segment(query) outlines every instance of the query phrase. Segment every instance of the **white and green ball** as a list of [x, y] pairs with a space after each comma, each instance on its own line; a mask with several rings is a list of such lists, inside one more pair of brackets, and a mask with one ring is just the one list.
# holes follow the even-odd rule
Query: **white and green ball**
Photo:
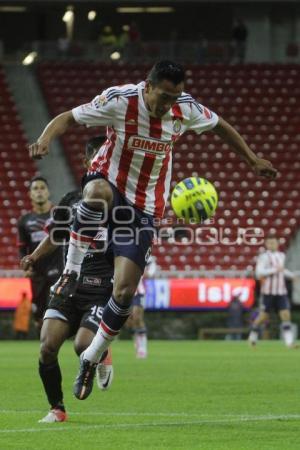
[[218, 202], [218, 195], [216, 190], [212, 183], [203, 178], [197, 177], [191, 177], [185, 179], [177, 184], [174, 189], [171, 196], [171, 205], [177, 217], [185, 220], [186, 222], [199, 223], [213, 216], [216, 210]]

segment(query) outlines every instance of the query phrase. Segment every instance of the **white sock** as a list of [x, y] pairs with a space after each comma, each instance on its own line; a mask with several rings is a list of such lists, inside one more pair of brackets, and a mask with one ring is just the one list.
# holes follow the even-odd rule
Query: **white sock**
[[77, 234], [72, 231], [70, 239], [68, 251], [66, 264], [64, 269], [64, 273], [74, 271], [79, 275], [81, 270], [81, 265], [90, 245], [92, 238], [88, 238]]
[[285, 345], [289, 347], [290, 346], [294, 343], [294, 338], [291, 324], [292, 323], [287, 321], [282, 323], [282, 331], [283, 339], [285, 343]]
[[102, 355], [108, 348], [115, 339], [119, 333], [113, 336], [105, 331], [102, 327], [100, 322], [98, 330], [91, 343], [83, 353], [83, 358], [93, 363], [98, 363], [100, 360]]
[[146, 354], [147, 352], [147, 334], [145, 333], [141, 334], [140, 333], [137, 337], [137, 352], [141, 352]]
[[74, 271], [79, 275], [81, 270], [81, 265], [90, 245], [94, 238], [102, 241], [106, 241], [106, 237], [107, 229], [99, 226], [103, 218], [103, 211], [99, 210], [96, 210], [83, 201], [77, 208], [75, 217], [73, 223], [73, 227], [71, 232], [66, 265], [63, 273]]
[[249, 335], [248, 339], [251, 343], [256, 344], [258, 340], [258, 331], [255, 330], [251, 330], [250, 334]]

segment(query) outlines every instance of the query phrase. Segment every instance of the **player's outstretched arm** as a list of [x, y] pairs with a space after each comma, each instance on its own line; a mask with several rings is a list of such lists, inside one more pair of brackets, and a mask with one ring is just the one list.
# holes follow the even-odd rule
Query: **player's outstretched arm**
[[34, 267], [35, 263], [39, 261], [42, 258], [52, 253], [56, 249], [58, 245], [53, 243], [50, 236], [46, 236], [40, 243], [37, 247], [32, 254], [23, 257], [20, 264], [22, 269], [24, 270], [26, 277], [30, 277], [34, 275]]
[[285, 268], [284, 269], [284, 277], [291, 280], [295, 280], [300, 278], [300, 272], [294, 271], [296, 272], [293, 272]]
[[49, 147], [52, 140], [57, 137], [63, 134], [68, 128], [76, 123], [76, 122], [71, 111], [67, 111], [55, 117], [46, 127], [39, 138], [34, 143], [29, 146], [29, 154], [31, 158], [36, 159], [40, 159], [45, 156], [49, 153]]
[[251, 150], [242, 137], [230, 124], [220, 117], [217, 124], [212, 130], [225, 142], [234, 150], [236, 154], [240, 155], [247, 163], [257, 175], [263, 176], [272, 179], [276, 177], [277, 171], [268, 160], [263, 159], [256, 156], [254, 152]]

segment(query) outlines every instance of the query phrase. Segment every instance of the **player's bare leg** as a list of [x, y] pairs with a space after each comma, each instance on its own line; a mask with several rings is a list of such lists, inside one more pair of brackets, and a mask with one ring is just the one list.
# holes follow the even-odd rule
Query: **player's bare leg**
[[115, 257], [115, 268], [113, 294], [107, 305], [105, 306], [100, 324], [97, 333], [90, 346], [84, 352], [81, 357], [81, 361], [79, 373], [74, 384], [74, 394], [77, 398], [82, 400], [88, 397], [92, 390], [96, 367], [102, 355], [108, 348], [118, 335], [129, 316], [131, 311], [130, 305], [143, 271], [131, 260], [122, 256]]
[[[114, 372], [112, 362], [112, 355], [110, 347], [102, 356], [100, 361], [97, 366], [96, 373], [96, 378], [99, 389], [103, 390], [107, 390], [111, 386], [113, 379]], [[74, 342], [74, 349], [79, 357], [84, 351], [91, 343], [95, 335], [92, 331], [84, 327], [80, 327], [76, 335]]]
[[294, 338], [292, 330], [291, 319], [291, 314], [289, 309], [279, 310], [279, 316], [281, 321], [282, 327], [283, 339], [285, 343], [285, 345], [289, 348], [298, 348], [298, 345], [294, 342]]
[[106, 241], [106, 230], [105, 225], [107, 218], [108, 211], [111, 207], [113, 199], [113, 192], [108, 182], [103, 179], [95, 179], [88, 182], [85, 187], [83, 193], [83, 199], [80, 205], [77, 209], [72, 228], [69, 244], [67, 259], [63, 275], [56, 284], [54, 290], [55, 294], [60, 296], [66, 298], [74, 294], [81, 269], [81, 265], [91, 243], [95, 236], [101, 232], [103, 233], [103, 241]]
[[144, 310], [143, 306], [134, 305], [133, 307], [131, 316], [132, 318], [132, 327], [134, 331], [134, 338], [136, 353], [137, 358], [147, 358], [147, 331], [144, 319]]
[[249, 343], [251, 347], [255, 347], [257, 343], [259, 335], [259, 327], [266, 322], [269, 318], [269, 314], [263, 311], [261, 311], [258, 316], [253, 323], [251, 327], [251, 330], [248, 339], [248, 343]]
[[50, 406], [50, 412], [42, 419], [38, 422], [44, 422], [48, 423], [53, 422], [61, 422], [67, 420], [63, 399], [62, 384], [62, 378], [60, 368], [57, 357], [60, 347], [68, 337], [70, 332], [68, 323], [58, 319], [45, 319], [41, 331], [41, 341], [39, 365], [39, 372]]

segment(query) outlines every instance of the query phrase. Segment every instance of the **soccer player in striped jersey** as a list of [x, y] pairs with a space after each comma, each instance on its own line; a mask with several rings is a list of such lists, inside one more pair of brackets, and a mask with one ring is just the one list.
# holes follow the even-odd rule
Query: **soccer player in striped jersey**
[[82, 365], [74, 389], [75, 396], [83, 400], [91, 391], [93, 370], [88, 369], [87, 361], [94, 368], [101, 355], [118, 335], [130, 314], [130, 306], [150, 253], [155, 230], [155, 224], [163, 215], [170, 187], [173, 148], [177, 140], [187, 131], [193, 131], [198, 134], [211, 130], [239, 154], [257, 175], [273, 179], [277, 174], [270, 162], [256, 156], [236, 130], [223, 119], [198, 102], [190, 95], [184, 92], [185, 71], [181, 65], [171, 61], [161, 61], [155, 64], [144, 81], [136, 85], [115, 86], [107, 89], [89, 103], [60, 114], [49, 123], [37, 141], [29, 147], [30, 157], [37, 158], [45, 156], [53, 139], [64, 133], [71, 126], [77, 123], [88, 126], [107, 126], [107, 140], [99, 150], [86, 177], [82, 203], [78, 209], [73, 226], [65, 271], [56, 290], [64, 298], [76, 289], [82, 260], [93, 237], [100, 234], [104, 239], [106, 226], [108, 231], [108, 241], [114, 255], [114, 283], [112, 296], [104, 310], [99, 329], [93, 343], [82, 355]]
[[279, 242], [275, 234], [271, 234], [266, 237], [265, 242], [266, 251], [262, 253], [258, 256], [256, 267], [256, 278], [260, 280], [261, 284], [262, 304], [260, 313], [253, 323], [248, 339], [251, 346], [255, 346], [258, 339], [260, 326], [268, 321], [270, 312], [274, 310], [278, 313], [281, 321], [283, 338], [287, 347], [291, 348], [295, 347], [291, 324], [290, 304], [287, 294], [287, 290], [284, 278], [293, 279], [297, 276], [292, 272], [285, 268], [285, 254], [279, 251]]

